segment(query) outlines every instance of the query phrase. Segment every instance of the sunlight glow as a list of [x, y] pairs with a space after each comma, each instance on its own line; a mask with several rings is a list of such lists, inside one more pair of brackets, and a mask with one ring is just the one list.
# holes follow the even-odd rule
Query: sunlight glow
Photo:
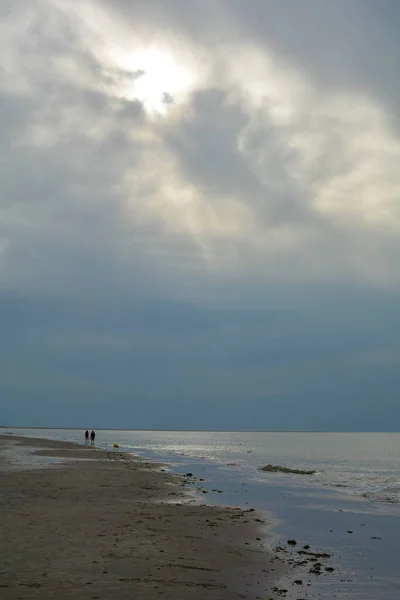
[[160, 36], [156, 44], [149, 41], [149, 34], [147, 30], [138, 31], [132, 37], [132, 30], [122, 21], [111, 19], [107, 10], [95, 5], [89, 0], [76, 3], [69, 0], [53, 0], [62, 11], [76, 19], [77, 24], [85, 23], [90, 50], [99, 61], [112, 82], [108, 89], [112, 95], [130, 100], [138, 100], [142, 102], [147, 113], [153, 116], [162, 116], [170, 113], [173, 108], [185, 101], [189, 93], [197, 86], [204, 75], [203, 68], [193, 54], [193, 50], [180, 40], [173, 39]]
[[129, 60], [133, 78], [125, 83], [123, 94], [129, 99], [136, 99], [142, 102], [147, 112], [155, 114], [164, 114], [174, 105], [183, 101], [194, 85], [195, 79], [194, 71], [187, 66], [179, 62], [170, 51], [156, 47], [148, 47], [135, 52]]

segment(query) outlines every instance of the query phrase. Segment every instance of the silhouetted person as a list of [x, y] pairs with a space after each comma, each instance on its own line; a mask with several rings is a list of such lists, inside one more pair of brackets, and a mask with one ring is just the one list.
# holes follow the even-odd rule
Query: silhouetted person
[[86, 446], [89, 442], [89, 433], [87, 429], [85, 432], [85, 444]]
[[93, 445], [94, 445], [95, 437], [95, 433], [93, 429], [90, 435], [91, 443]]

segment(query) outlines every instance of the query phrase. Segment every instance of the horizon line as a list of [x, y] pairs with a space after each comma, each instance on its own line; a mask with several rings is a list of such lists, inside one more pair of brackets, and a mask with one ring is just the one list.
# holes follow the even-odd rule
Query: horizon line
[[[348, 434], [357, 433], [400, 433], [400, 430], [388, 430], [384, 431], [372, 430], [309, 430], [302, 429], [300, 430], [290, 429], [267, 429], [263, 430], [257, 429], [246, 429], [240, 430], [228, 429], [224, 430], [218, 429], [166, 429], [156, 428], [152, 429], [146, 428], [116, 428], [94, 427], [98, 431], [105, 431], [154, 432], [187, 432], [220, 433], [344, 433]], [[20, 426], [0, 425], [0, 429], [20, 429], [43, 430], [63, 430], [67, 431], [74, 430], [84, 430], [88, 428], [84, 427], [30, 426]]]

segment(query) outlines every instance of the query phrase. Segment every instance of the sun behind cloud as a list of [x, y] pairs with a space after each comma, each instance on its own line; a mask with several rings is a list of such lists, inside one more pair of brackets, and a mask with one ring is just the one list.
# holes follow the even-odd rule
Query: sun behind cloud
[[68, 0], [52, 0], [63, 13], [74, 23], [76, 28], [80, 28], [84, 31], [87, 48], [96, 58], [104, 71], [110, 73], [110, 78], [113, 82], [109, 88], [111, 95], [129, 100], [139, 100], [149, 116], [166, 115], [174, 107], [185, 101], [190, 93], [204, 81], [206, 72], [204, 62], [183, 39], [158, 33], [156, 41], [147, 27], [143, 28], [138, 25], [134, 30], [121, 19], [110, 17], [110, 10], [106, 10], [99, 4], [94, 4], [89, 0], [84, 0], [79, 5]]
[[190, 67], [185, 65], [168, 49], [155, 46], [148, 46], [135, 51], [129, 61], [132, 72], [139, 75], [126, 83], [123, 92], [128, 99], [135, 99], [141, 101], [146, 111], [152, 114], [165, 114], [173, 104], [182, 102], [195, 84], [195, 73]]

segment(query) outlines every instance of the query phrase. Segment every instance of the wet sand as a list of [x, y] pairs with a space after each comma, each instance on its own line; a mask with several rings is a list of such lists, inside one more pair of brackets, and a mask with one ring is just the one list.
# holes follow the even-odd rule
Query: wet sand
[[[214, 507], [189, 502], [185, 486], [186, 478], [162, 470], [162, 466], [133, 459], [122, 453], [105, 451], [70, 443], [0, 435], [0, 554], [2, 558], [0, 569], [0, 597], [4, 600], [32, 598], [117, 599], [190, 599], [214, 600], [276, 597], [273, 589], [286, 570], [285, 563], [265, 551], [265, 533], [260, 531], [260, 515], [250, 510]], [[33, 451], [32, 457], [48, 457], [52, 461], [61, 461], [43, 468], [33, 460], [25, 467], [22, 457]], [[14, 453], [21, 458], [14, 465], [11, 459]]]

